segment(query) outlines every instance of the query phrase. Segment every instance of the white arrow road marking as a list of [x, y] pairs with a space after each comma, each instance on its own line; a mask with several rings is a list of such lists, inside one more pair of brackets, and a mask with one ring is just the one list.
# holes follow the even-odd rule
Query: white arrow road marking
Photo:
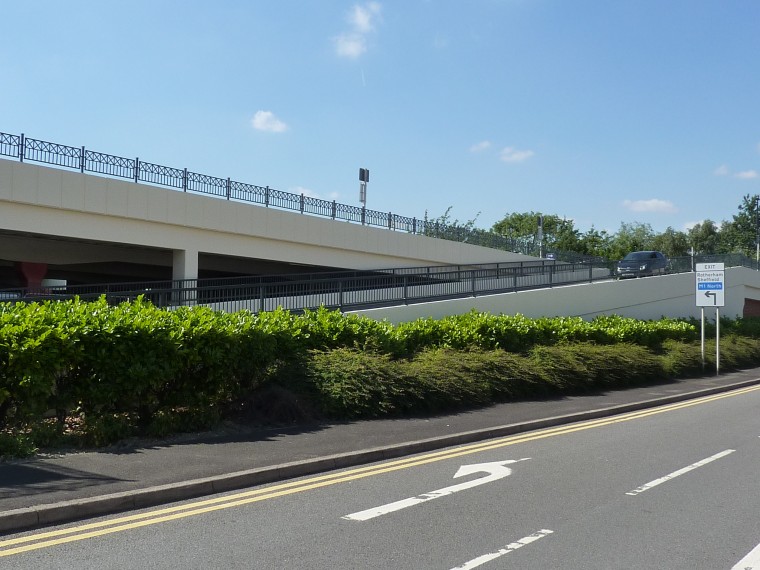
[[509, 544], [495, 552], [489, 553], [478, 557], [469, 561], [464, 564], [451, 570], [470, 570], [497, 558], [509, 553], [548, 535], [553, 533], [553, 530], [543, 529], [540, 531]]
[[505, 465], [529, 459], [529, 457], [517, 460], [508, 460], [497, 462], [477, 464], [461, 466], [454, 476], [456, 478], [480, 472], [487, 472], [487, 476], [416, 496], [344, 516], [342, 518], [348, 520], [364, 521], [422, 503], [500, 479], [510, 475], [512, 470]]
[[760, 543], [748, 554], [734, 566], [733, 566], [731, 570], [756, 570], [760, 569]]
[[654, 487], [686, 473], [690, 471], [733, 453], [736, 450], [729, 449], [702, 460], [689, 466], [685, 467], [665, 476], [647, 483], [644, 485], [626, 493], [628, 495], [634, 496], [644, 492]]

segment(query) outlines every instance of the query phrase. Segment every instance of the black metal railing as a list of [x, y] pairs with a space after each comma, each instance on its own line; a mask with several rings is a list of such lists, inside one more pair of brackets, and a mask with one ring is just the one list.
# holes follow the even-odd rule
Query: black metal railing
[[[511, 262], [464, 266], [439, 266], [389, 269], [373, 271], [337, 271], [294, 275], [242, 277], [188, 280], [176, 280], [49, 287], [42, 290], [24, 289], [8, 289], [0, 292], [0, 301], [58, 300], [71, 298], [96, 299], [103, 295], [113, 304], [142, 297], [161, 307], [170, 308], [185, 305], [205, 304], [222, 311], [249, 310], [253, 312], [266, 311], [281, 307], [294, 311], [317, 308], [323, 306], [344, 311], [519, 291], [612, 279], [614, 263], [605, 261], [589, 261], [570, 262], [537, 260], [522, 262]], [[671, 273], [692, 272], [695, 263], [723, 262], [727, 267], [742, 266], [758, 270], [757, 262], [739, 254], [675, 258], [671, 260]]]
[[0, 132], [0, 156], [16, 158], [22, 162], [36, 162], [78, 170], [82, 173], [91, 173], [214, 196], [222, 198], [282, 209], [396, 231], [455, 241], [465, 241], [471, 244], [525, 254], [535, 254], [535, 247], [520, 240], [507, 238], [488, 231], [447, 224], [434, 220], [404, 216], [390, 212], [383, 212], [287, 192], [190, 171], [186, 168], [174, 168], [143, 161], [138, 158], [127, 158], [67, 145]]

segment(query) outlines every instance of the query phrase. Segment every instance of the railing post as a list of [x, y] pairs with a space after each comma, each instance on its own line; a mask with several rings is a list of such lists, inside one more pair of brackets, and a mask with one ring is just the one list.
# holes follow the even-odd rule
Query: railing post
[[412, 231], [413, 234], [416, 234], [416, 218], [417, 217], [413, 218]]
[[392, 229], [392, 215], [390, 211], [388, 214], [388, 228], [389, 230]]
[[303, 193], [301, 193], [300, 196], [300, 213], [303, 214], [304, 212], [304, 202], [305, 198]]
[[476, 270], [472, 269], [474, 270], [471, 270], [471, 280], [472, 296], [476, 298]]
[[22, 133], [21, 135], [19, 149], [19, 156], [20, 162], [24, 162], [25, 146], [25, 135]]
[[364, 225], [365, 225], [366, 215], [366, 207], [364, 206], [362, 206], [361, 215], [361, 224]]
[[403, 278], [403, 299], [404, 303], [408, 305], [408, 275], [404, 273]]
[[229, 177], [228, 177], [226, 181], [226, 199], [229, 200], [230, 200], [231, 190], [231, 181]]
[[340, 310], [342, 311], [344, 302], [343, 287], [343, 280], [339, 279], [338, 283], [339, 289], [339, 297], [338, 301]]
[[135, 159], [134, 168], [134, 182], [137, 183], [139, 179], [139, 157]]
[[336, 217], [336, 211], [337, 209], [336, 202], [334, 199], [332, 203], [332, 207], [331, 216], [334, 221]]
[[265, 189], [265, 207], [269, 207], [270, 190], [268, 185]]
[[81, 146], [80, 163], [80, 172], [83, 173], [85, 169], [85, 146]]

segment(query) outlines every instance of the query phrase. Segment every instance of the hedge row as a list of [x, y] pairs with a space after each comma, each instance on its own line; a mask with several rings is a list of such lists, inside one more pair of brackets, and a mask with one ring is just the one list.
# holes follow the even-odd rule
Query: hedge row
[[[397, 415], [444, 412], [523, 398], [550, 397], [565, 394], [646, 384], [676, 377], [698, 376], [703, 374], [700, 344], [668, 340], [657, 350], [631, 344], [603, 345], [584, 343], [535, 347], [526, 353], [511, 353], [500, 350], [484, 351], [457, 351], [445, 348], [422, 351], [409, 359], [394, 360], [387, 355], [351, 349], [343, 349], [314, 353], [308, 363], [309, 385], [315, 392], [311, 399], [334, 418], [355, 419]], [[733, 332], [721, 345], [721, 368], [728, 370], [760, 364], [760, 340], [736, 336]], [[714, 340], [708, 344], [707, 371], [714, 370]]]
[[[607, 345], [623, 343], [655, 349], [667, 341], [693, 341], [697, 333], [694, 323], [673, 320], [641, 321], [619, 317], [600, 317], [588, 323], [579, 318], [528, 319], [520, 315], [498, 316], [475, 312], [439, 320], [424, 319], [395, 326], [385, 322], [323, 310], [297, 315], [281, 310], [253, 315], [247, 312], [228, 314], [201, 307], [161, 310], [142, 300], [110, 307], [103, 298], [95, 302], [74, 301], [21, 304], [0, 303], [0, 429], [21, 425], [54, 409], [60, 422], [74, 411], [91, 422], [124, 413], [143, 427], [161, 421], [163, 411], [178, 408], [209, 410], [252, 393], [281, 369], [308, 359], [320, 361], [311, 351], [359, 350], [388, 360], [401, 359], [417, 363], [414, 357], [434, 349], [493, 351], [522, 355], [537, 348], [580, 342]], [[432, 397], [422, 386], [419, 398], [427, 400]]]

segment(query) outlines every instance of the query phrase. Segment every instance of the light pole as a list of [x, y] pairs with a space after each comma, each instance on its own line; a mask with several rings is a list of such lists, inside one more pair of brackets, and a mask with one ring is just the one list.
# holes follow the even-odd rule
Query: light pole
[[756, 195], [754, 202], [754, 211], [756, 234], [756, 270], [760, 271], [760, 215], [758, 211], [758, 207], [760, 200], [760, 196]]
[[360, 194], [360, 201], [366, 209], [366, 200], [367, 184], [369, 181], [369, 170], [364, 168], [359, 168]]

